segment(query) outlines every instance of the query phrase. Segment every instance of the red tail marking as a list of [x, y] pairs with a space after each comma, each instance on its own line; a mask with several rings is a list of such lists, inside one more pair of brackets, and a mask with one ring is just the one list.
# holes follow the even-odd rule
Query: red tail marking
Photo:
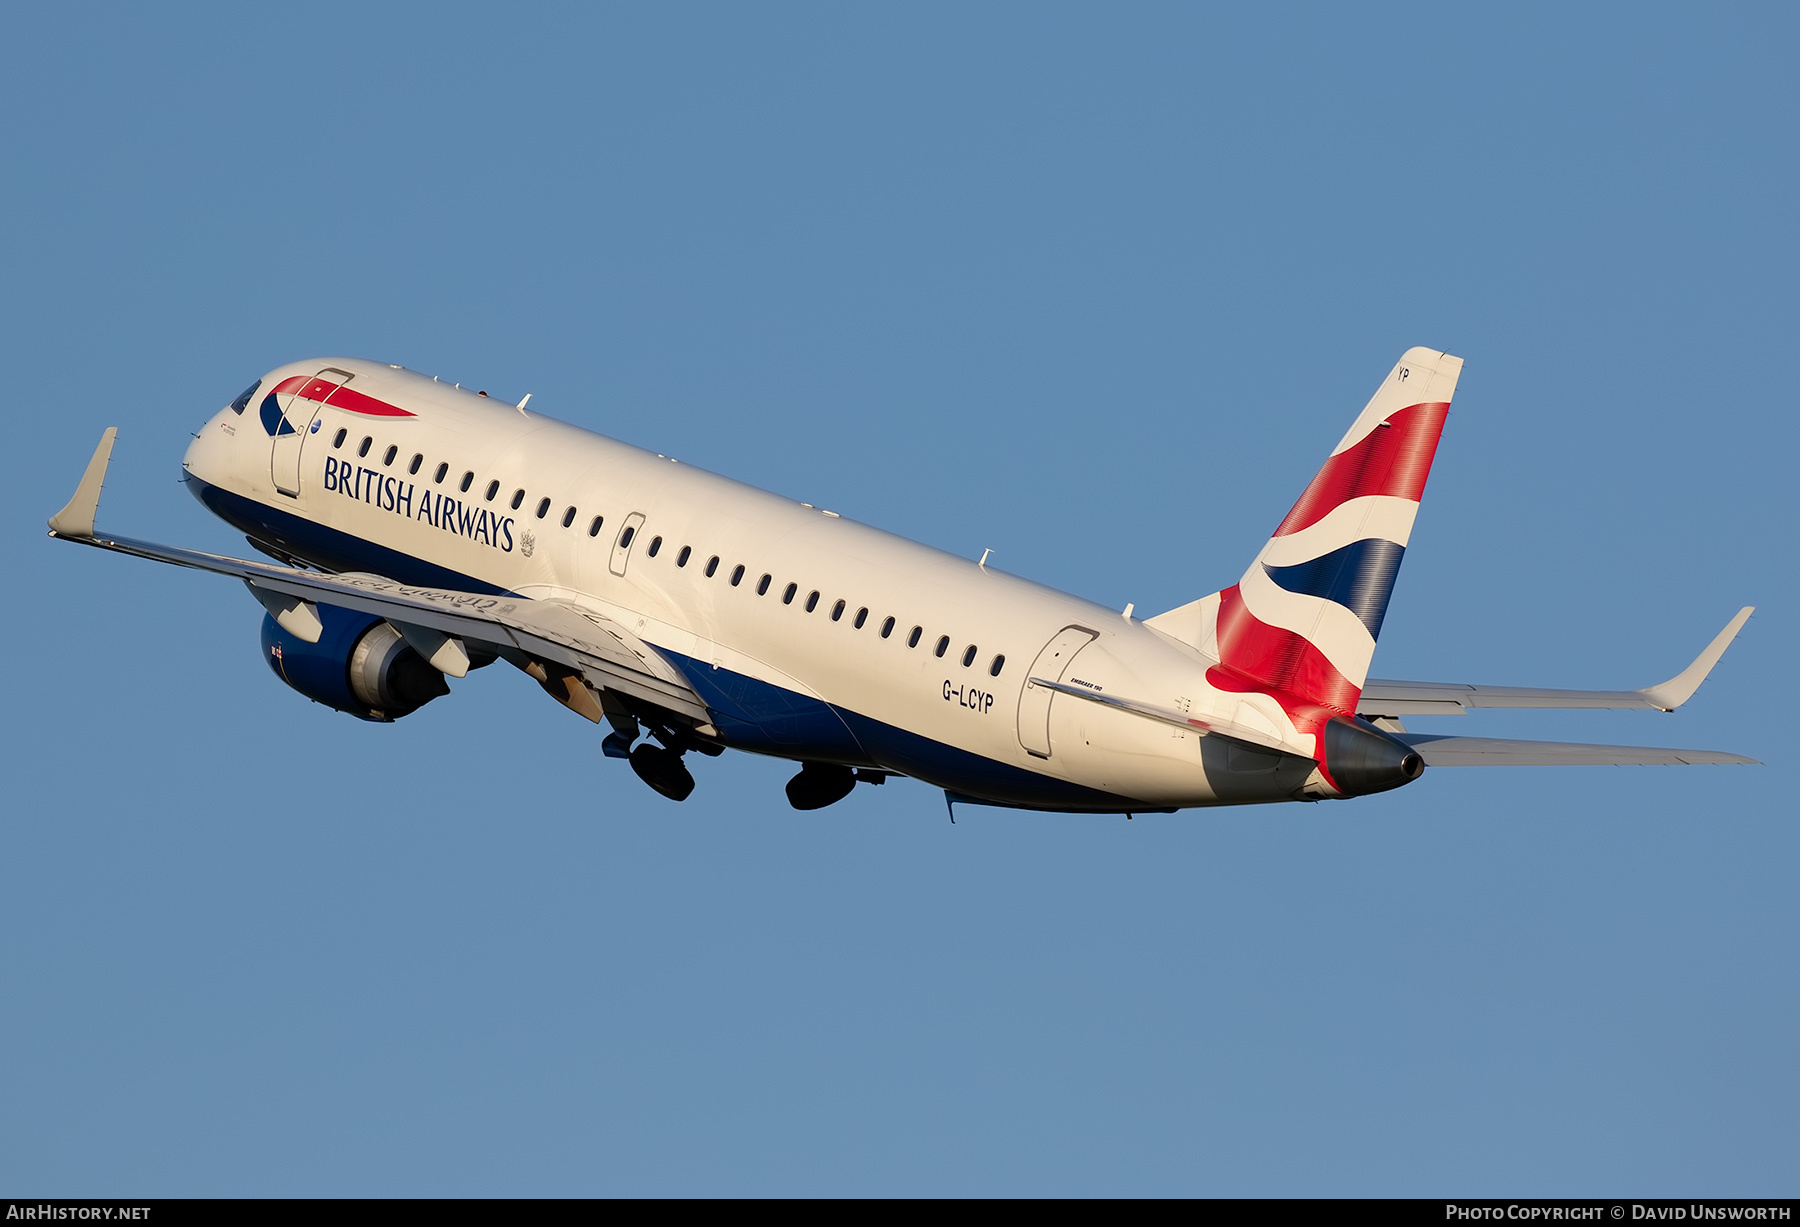
[[[1237, 584], [1222, 591], [1217, 620], [1217, 637], [1223, 669], [1308, 703], [1322, 705], [1344, 713], [1354, 713], [1361, 690], [1341, 674], [1317, 647], [1296, 633], [1261, 622], [1246, 607]], [[1224, 685], [1213, 677], [1221, 670], [1209, 670], [1208, 679], [1222, 689], [1242, 691], [1243, 685]]]
[[1421, 498], [1449, 407], [1447, 402], [1415, 404], [1388, 417], [1386, 428], [1378, 427], [1346, 451], [1329, 458], [1273, 535], [1279, 538], [1313, 525], [1348, 499], [1383, 494], [1417, 501]]

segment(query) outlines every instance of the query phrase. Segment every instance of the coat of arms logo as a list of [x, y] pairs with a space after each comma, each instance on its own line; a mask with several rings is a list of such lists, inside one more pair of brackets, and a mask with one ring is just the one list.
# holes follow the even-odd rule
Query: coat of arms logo
[[522, 555], [528, 558], [532, 556], [535, 546], [535, 538], [533, 532], [526, 531], [521, 534], [520, 547]]

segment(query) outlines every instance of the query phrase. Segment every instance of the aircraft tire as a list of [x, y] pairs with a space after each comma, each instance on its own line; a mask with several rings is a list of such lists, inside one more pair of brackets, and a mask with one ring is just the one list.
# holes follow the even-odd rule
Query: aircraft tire
[[785, 790], [791, 805], [798, 810], [816, 810], [833, 804], [847, 796], [853, 789], [857, 781], [856, 773], [850, 768], [833, 764], [809, 763], [787, 783]]
[[655, 791], [673, 801], [682, 802], [694, 791], [695, 781], [677, 753], [647, 742], [630, 751], [629, 761], [634, 772]]

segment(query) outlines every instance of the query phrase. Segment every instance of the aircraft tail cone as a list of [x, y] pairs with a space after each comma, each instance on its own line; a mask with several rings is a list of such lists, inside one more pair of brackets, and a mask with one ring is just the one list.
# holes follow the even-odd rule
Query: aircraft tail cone
[[1398, 788], [1419, 778], [1425, 767], [1424, 759], [1413, 747], [1377, 729], [1365, 721], [1335, 717], [1326, 724], [1323, 737], [1326, 753], [1324, 765], [1338, 791], [1346, 796], [1360, 796]]

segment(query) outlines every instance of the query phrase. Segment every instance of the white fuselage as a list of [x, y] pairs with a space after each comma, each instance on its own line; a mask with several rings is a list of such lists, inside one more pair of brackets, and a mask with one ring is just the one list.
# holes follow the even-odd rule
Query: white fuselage
[[[1240, 754], [1232, 761], [1218, 740], [1066, 695], [1024, 697], [1038, 655], [1069, 626], [1094, 633], [1053, 678], [1179, 709], [1265, 723], [1277, 736], [1291, 729], [1274, 699], [1214, 689], [1202, 651], [1118, 612], [793, 501], [397, 367], [335, 357], [276, 369], [264, 378], [257, 400], [287, 379], [333, 369], [354, 375], [349, 386], [414, 416], [375, 416], [307, 402], [294, 410], [298, 436], [271, 437], [258, 421], [255, 401], [241, 414], [226, 408], [205, 425], [185, 457], [188, 479], [204, 502], [262, 543], [332, 570], [375, 571], [406, 582], [576, 600], [615, 620], [686, 668], [753, 684], [767, 712], [770, 686], [793, 698], [797, 722], [735, 743], [797, 759], [828, 757], [912, 774], [971, 798], [1072, 809], [1160, 808], [1277, 799], [1293, 794], [1295, 767]], [[842, 717], [852, 739], [816, 736], [821, 703]]]

